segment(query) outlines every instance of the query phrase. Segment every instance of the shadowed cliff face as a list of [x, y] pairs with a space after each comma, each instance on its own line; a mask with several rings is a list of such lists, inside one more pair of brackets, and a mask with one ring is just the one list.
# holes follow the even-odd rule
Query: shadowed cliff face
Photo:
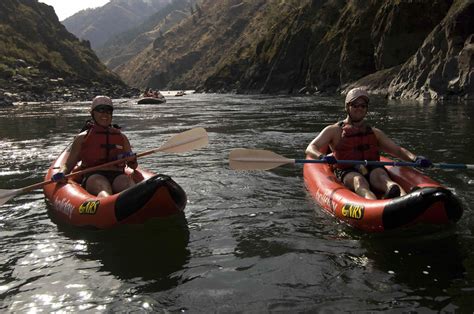
[[474, 1], [455, 1], [445, 18], [433, 30], [425, 40], [420, 48], [403, 66], [391, 82], [388, 91], [390, 97], [398, 98], [433, 99], [440, 99], [452, 96], [459, 96], [466, 99], [474, 99], [474, 73], [473, 69], [474, 39]]
[[[125, 81], [139, 87], [151, 86], [157, 88], [188, 88], [209, 91], [266, 92], [340, 92], [353, 86], [365, 85], [374, 92], [393, 97], [416, 98], [441, 98], [445, 97], [472, 98], [472, 1], [466, 0], [413, 1], [329, 0], [289, 0], [285, 1], [267, 0], [248, 1], [244, 0], [202, 0], [190, 16], [158, 38], [128, 62], [116, 69]], [[420, 92], [421, 87], [427, 90]]]

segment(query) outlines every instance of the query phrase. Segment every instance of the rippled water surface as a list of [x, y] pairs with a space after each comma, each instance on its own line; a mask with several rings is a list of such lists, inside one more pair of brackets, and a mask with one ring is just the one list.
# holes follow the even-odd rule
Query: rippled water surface
[[[305, 191], [301, 166], [284, 166], [265, 172], [239, 172], [229, 169], [227, 160], [230, 149], [239, 147], [267, 149], [290, 158], [303, 158], [306, 146], [324, 126], [344, 117], [340, 98], [215, 95], [195, 94], [177, 98], [170, 97], [165, 105], [136, 105], [133, 100], [116, 100], [114, 119], [129, 137], [136, 153], [157, 148], [173, 134], [195, 127], [204, 127], [210, 135], [209, 147], [182, 154], [154, 154], [140, 160], [142, 165], [156, 172], [172, 175], [188, 194], [186, 213], [189, 234], [176, 226], [183, 221], [167, 221], [145, 228], [117, 230], [109, 232], [78, 231], [56, 225], [49, 219], [42, 190], [33, 191], [16, 197], [0, 208], [0, 311], [22, 312], [131, 311], [177, 311], [206, 313], [221, 312], [389, 311], [422, 311], [473, 312], [474, 250], [472, 207], [474, 196], [474, 170], [427, 170], [431, 176], [451, 188], [465, 205], [465, 214], [457, 225], [441, 230], [421, 230], [372, 235], [357, 232], [323, 213]], [[66, 147], [88, 116], [88, 103], [26, 104], [0, 110], [0, 189], [18, 188], [42, 181], [49, 164]], [[379, 100], [372, 105], [369, 120], [402, 145], [437, 162], [474, 163], [474, 104], [425, 104]]]

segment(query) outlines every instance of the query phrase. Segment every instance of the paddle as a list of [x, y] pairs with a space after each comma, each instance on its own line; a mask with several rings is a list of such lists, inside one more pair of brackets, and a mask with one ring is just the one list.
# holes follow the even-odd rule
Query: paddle
[[[229, 157], [229, 164], [232, 169], [241, 170], [269, 170], [286, 164], [309, 163], [327, 163], [323, 160], [303, 159], [290, 159], [277, 154], [271, 151], [263, 150], [238, 148], [231, 151]], [[413, 162], [406, 162], [392, 161], [388, 162], [378, 161], [354, 160], [338, 160], [337, 163], [342, 164], [350, 164], [355, 165], [359, 164], [364, 165], [395, 166], [400, 166], [417, 167], [418, 165]], [[474, 169], [474, 164], [458, 164], [434, 163], [432, 167], [446, 169]]]
[[[135, 158], [146, 156], [156, 152], [179, 153], [186, 152], [206, 146], [208, 143], [208, 135], [204, 128], [196, 128], [174, 135], [158, 148], [136, 154], [136, 156], [131, 156], [106, 163], [69, 174], [65, 176], [67, 178], [91, 172], [105, 167], [123, 162]], [[49, 180], [48, 181], [40, 182], [23, 188], [8, 190], [4, 190], [0, 189], [0, 206], [7, 202], [12, 198], [20, 194], [37, 189], [54, 181]]]

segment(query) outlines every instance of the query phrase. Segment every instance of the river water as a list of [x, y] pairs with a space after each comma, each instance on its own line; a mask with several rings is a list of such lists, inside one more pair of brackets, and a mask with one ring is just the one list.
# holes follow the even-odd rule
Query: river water
[[[324, 126], [344, 117], [340, 98], [194, 94], [181, 97], [170, 97], [165, 105], [136, 105], [133, 100], [117, 100], [114, 119], [129, 137], [136, 153], [157, 148], [172, 135], [196, 127], [205, 127], [211, 141], [208, 147], [181, 154], [155, 154], [140, 160], [141, 165], [156, 172], [170, 174], [188, 193], [186, 216], [188, 229], [178, 228], [174, 221], [146, 230], [118, 230], [110, 232], [77, 231], [58, 226], [50, 220], [42, 191], [38, 190], [15, 197], [0, 208], [0, 311], [21, 312], [86, 312], [179, 311], [192, 313], [353, 311], [438, 312], [472, 312], [474, 289], [474, 221], [472, 215], [474, 196], [474, 170], [425, 170], [434, 178], [453, 190], [465, 206], [464, 216], [456, 225], [438, 230], [406, 230], [382, 234], [365, 234], [354, 230], [322, 212], [305, 190], [301, 166], [282, 166], [269, 171], [234, 171], [227, 166], [230, 149], [237, 147], [267, 149], [290, 158], [303, 158], [306, 146]], [[88, 116], [88, 103], [23, 104], [0, 109], [0, 189], [18, 188], [42, 181], [49, 164], [66, 147]], [[376, 99], [370, 107], [369, 120], [405, 147], [436, 162], [474, 163], [474, 104], [447, 104], [404, 102]]]

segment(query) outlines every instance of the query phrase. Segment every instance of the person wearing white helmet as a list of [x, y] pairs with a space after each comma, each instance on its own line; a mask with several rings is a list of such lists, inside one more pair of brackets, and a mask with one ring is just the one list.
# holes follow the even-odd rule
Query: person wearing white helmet
[[[134, 155], [131, 148], [128, 138], [122, 133], [118, 127], [111, 125], [114, 107], [112, 101], [109, 97], [100, 95], [94, 98], [92, 102], [90, 111], [91, 119], [81, 133], [76, 136], [71, 146], [69, 155], [64, 165], [61, 166], [58, 172], [53, 175], [52, 181], [66, 183], [65, 175], [71, 172], [78, 163], [81, 162], [81, 168], [87, 168]], [[125, 163], [111, 166], [101, 169], [96, 172], [85, 174], [82, 183], [86, 190], [90, 193], [99, 197], [104, 197], [122, 191], [135, 184], [132, 178], [124, 172], [126, 165], [134, 170], [138, 166], [136, 158]]]
[[[378, 128], [372, 127], [365, 122], [369, 104], [369, 96], [366, 90], [362, 88], [354, 88], [347, 93], [345, 100], [345, 111], [347, 115], [344, 120], [325, 127], [313, 141], [307, 147], [306, 154], [316, 159], [321, 159], [332, 165], [336, 176], [345, 185], [359, 195], [369, 199], [378, 199], [371, 188], [384, 194], [383, 198], [392, 198], [407, 194], [402, 187], [392, 180], [383, 166], [356, 166], [337, 163], [337, 160], [373, 160], [378, 161], [380, 157], [380, 150], [406, 161], [414, 161], [421, 167], [429, 167], [433, 164], [425, 157], [416, 155], [404, 148], [399, 146]], [[326, 154], [329, 148], [332, 154]]]

